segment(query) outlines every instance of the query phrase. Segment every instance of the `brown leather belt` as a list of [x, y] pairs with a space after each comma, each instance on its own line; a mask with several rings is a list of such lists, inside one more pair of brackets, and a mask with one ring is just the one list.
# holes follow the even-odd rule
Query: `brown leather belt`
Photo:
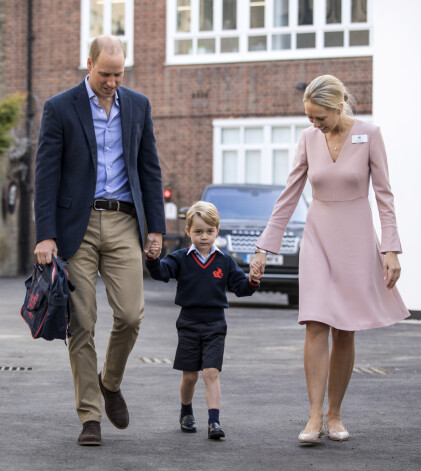
[[134, 205], [130, 203], [112, 199], [111, 200], [107, 199], [95, 199], [93, 203], [93, 209], [98, 210], [105, 210], [118, 211], [126, 213], [136, 218], [136, 211]]

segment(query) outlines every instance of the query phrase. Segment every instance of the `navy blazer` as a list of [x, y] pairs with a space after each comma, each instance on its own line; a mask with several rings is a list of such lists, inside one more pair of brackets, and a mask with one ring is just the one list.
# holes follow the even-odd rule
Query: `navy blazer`
[[[78, 249], [86, 232], [94, 199], [97, 174], [97, 145], [88, 93], [84, 81], [77, 86], [47, 100], [44, 106], [36, 158], [34, 203], [35, 209], [36, 243], [48, 239], [56, 239], [59, 255], [63, 257], [71, 257]], [[165, 218], [161, 174], [152, 122], [150, 103], [146, 96], [124, 87], [120, 86], [118, 90], [121, 117], [123, 154], [140, 230], [140, 243], [143, 248], [144, 230], [144, 217], [149, 232], [165, 233]]]

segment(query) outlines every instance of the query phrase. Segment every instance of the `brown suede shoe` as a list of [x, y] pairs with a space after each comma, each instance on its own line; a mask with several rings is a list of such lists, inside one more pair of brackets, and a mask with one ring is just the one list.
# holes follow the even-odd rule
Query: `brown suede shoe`
[[102, 445], [100, 423], [96, 421], [88, 421], [83, 424], [83, 429], [78, 439], [78, 445], [85, 446], [98, 446]]
[[129, 415], [128, 411], [127, 406], [120, 390], [114, 392], [109, 390], [103, 385], [101, 377], [101, 373], [99, 373], [99, 382], [100, 388], [104, 398], [105, 405], [105, 409], [107, 416], [112, 424], [119, 429], [124, 429], [128, 427], [129, 423]]

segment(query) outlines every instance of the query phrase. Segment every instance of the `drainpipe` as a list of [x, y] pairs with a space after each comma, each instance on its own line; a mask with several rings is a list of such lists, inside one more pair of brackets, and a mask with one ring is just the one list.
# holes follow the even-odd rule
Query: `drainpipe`
[[24, 274], [30, 270], [32, 254], [30, 252], [32, 226], [33, 228], [32, 217], [32, 124], [33, 120], [32, 93], [32, 45], [33, 41], [32, 16], [32, 0], [27, 0], [27, 82], [26, 93], [27, 97], [26, 104], [26, 113], [25, 117], [26, 127], [27, 148], [25, 154], [22, 159], [24, 169], [21, 174], [20, 191], [20, 207], [19, 230], [19, 273]]

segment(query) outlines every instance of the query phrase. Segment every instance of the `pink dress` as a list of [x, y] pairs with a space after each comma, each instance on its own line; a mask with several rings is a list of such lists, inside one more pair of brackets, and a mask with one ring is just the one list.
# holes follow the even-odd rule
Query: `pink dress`
[[[315, 320], [346, 331], [362, 330], [391, 325], [410, 315], [405, 306], [396, 287], [389, 290], [386, 286], [383, 273], [382, 254], [388, 251], [402, 252], [397, 230], [392, 193], [389, 182], [386, 152], [379, 127], [361, 121], [355, 120], [336, 162], [331, 157], [324, 134], [314, 127], [306, 129], [302, 134], [285, 190], [275, 204], [272, 215], [266, 228], [255, 244], [259, 247], [277, 254], [280, 249], [284, 230], [297, 204], [308, 177], [312, 186], [313, 199], [309, 208], [300, 251], [299, 278], [300, 287], [299, 300], [299, 324]], [[375, 193], [382, 227], [382, 240], [380, 246], [374, 229], [368, 197], [370, 175]]]

